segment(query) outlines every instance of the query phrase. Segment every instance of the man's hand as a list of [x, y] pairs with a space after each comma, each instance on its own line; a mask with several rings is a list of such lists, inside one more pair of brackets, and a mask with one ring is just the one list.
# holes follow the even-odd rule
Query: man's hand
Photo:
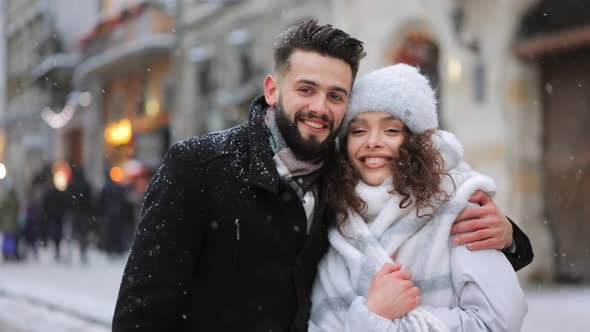
[[500, 211], [489, 196], [481, 191], [478, 191], [471, 196], [469, 201], [473, 203], [479, 203], [480, 207], [473, 207], [465, 208], [455, 221], [451, 231], [452, 235], [459, 234], [454, 239], [455, 245], [467, 244], [467, 248], [471, 250], [492, 249], [502, 250], [510, 246], [513, 240], [512, 235], [513, 231], [511, 223]]
[[420, 303], [419, 289], [412, 284], [411, 279], [411, 272], [407, 270], [402, 270], [400, 264], [385, 264], [377, 273], [373, 279], [367, 295], [367, 306], [370, 311], [376, 314], [391, 320], [401, 317], [416, 307]]

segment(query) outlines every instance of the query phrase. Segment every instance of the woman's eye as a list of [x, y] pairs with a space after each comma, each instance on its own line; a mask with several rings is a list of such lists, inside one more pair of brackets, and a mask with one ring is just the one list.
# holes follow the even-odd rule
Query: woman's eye
[[399, 133], [400, 131], [399, 129], [389, 128], [391, 129], [387, 129], [386, 132], [389, 133]]
[[351, 134], [356, 134], [363, 133], [366, 131], [362, 129], [353, 129], [349, 132], [351, 132]]

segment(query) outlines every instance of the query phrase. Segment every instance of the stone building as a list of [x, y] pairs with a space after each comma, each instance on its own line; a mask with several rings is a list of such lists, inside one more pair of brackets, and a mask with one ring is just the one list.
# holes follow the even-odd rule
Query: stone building
[[172, 123], [172, 132], [175, 140], [208, 132], [224, 129], [240, 123], [247, 118], [248, 107], [253, 98], [261, 94], [264, 77], [272, 71], [272, 44], [277, 33], [304, 19], [316, 17], [323, 21], [328, 21], [331, 17], [330, 1], [255, 0], [235, 1], [200, 1], [180, 0], [177, 9], [179, 20], [177, 32], [178, 40], [176, 55], [178, 65], [175, 113]]
[[51, 130], [44, 125], [40, 117], [41, 109], [47, 104], [49, 97], [34, 82], [30, 75], [31, 69], [41, 61], [40, 55], [36, 52], [35, 45], [31, 40], [41, 40], [42, 30], [44, 23], [42, 1], [20, 1], [6, 0], [4, 4], [4, 36], [7, 50], [5, 63], [6, 69], [5, 91], [6, 101], [4, 113], [2, 117], [2, 125], [5, 135], [4, 160], [7, 170], [7, 177], [13, 181], [22, 195], [25, 183], [30, 183], [33, 172], [42, 165], [44, 157], [48, 157], [48, 150], [52, 147], [50, 138]]
[[6, 107], [6, 72], [7, 68], [6, 61], [6, 39], [4, 38], [5, 34], [5, 22], [6, 18], [5, 11], [6, 2], [4, 0], [0, 0], [0, 117], [2, 125], [0, 125], [0, 173], [0, 178], [6, 178], [6, 169], [4, 163], [4, 151], [6, 143], [5, 136], [5, 129], [3, 125], [4, 114]]
[[[67, 139], [71, 134], [65, 127], [78, 109], [78, 100], [71, 83], [71, 75], [78, 62], [78, 56], [76, 49], [77, 32], [82, 31], [89, 20], [87, 7], [79, 4], [72, 5], [69, 1], [59, 0], [28, 0], [24, 1], [4, 0], [4, 7], [4, 37], [7, 51], [5, 64], [7, 69], [5, 85], [6, 103], [5, 111], [0, 122], [5, 134], [4, 159], [10, 175], [21, 195], [31, 183], [33, 176], [47, 163], [57, 159], [69, 159], [76, 163], [82, 161], [75, 140]], [[74, 15], [80, 22], [73, 21]], [[71, 28], [75, 22], [75, 29]]]
[[99, 17], [88, 33], [80, 38], [81, 62], [75, 69], [73, 80], [78, 91], [88, 91], [93, 101], [83, 121], [85, 159], [93, 183], [98, 186], [103, 182], [105, 172], [114, 167], [122, 169], [132, 160], [153, 171], [157, 168], [169, 144], [169, 106], [171, 99], [172, 82], [170, 76], [172, 61], [171, 55], [175, 41], [173, 8], [170, 1], [141, 1], [105, 0], [100, 2]]

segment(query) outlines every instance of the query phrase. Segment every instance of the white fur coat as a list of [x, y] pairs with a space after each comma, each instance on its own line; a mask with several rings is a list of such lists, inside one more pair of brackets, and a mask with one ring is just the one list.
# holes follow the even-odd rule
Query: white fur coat
[[[493, 195], [496, 186], [490, 178], [473, 171], [462, 160], [462, 147], [451, 133], [439, 132], [438, 143], [448, 170], [452, 176], [456, 187], [454, 191], [450, 181], [445, 181], [444, 188], [453, 194], [450, 201], [437, 208], [432, 219], [424, 218], [418, 219], [414, 207], [399, 209], [399, 195], [384, 196], [387, 200], [383, 208], [373, 220], [364, 220], [362, 216], [350, 211], [343, 236], [335, 227], [329, 231], [330, 250], [320, 263], [312, 297], [312, 313], [309, 331], [449, 331], [450, 324], [445, 317], [441, 319], [428, 308], [452, 308], [458, 305], [460, 298], [452, 274], [453, 267], [451, 258], [453, 247], [450, 236], [450, 229], [457, 216], [467, 206], [469, 197], [478, 189]], [[391, 321], [373, 314], [366, 309], [365, 300], [373, 275], [386, 263], [391, 263], [394, 253], [397, 261], [412, 272], [414, 284], [420, 288], [422, 305], [401, 318]], [[372, 200], [369, 194], [359, 192], [365, 201]], [[506, 259], [502, 257], [510, 270], [505, 273], [515, 274]]]

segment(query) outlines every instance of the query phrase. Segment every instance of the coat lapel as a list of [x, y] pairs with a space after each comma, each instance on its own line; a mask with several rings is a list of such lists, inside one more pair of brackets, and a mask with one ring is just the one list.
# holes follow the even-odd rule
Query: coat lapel
[[268, 106], [265, 101], [264, 96], [260, 96], [254, 100], [250, 108], [249, 125], [249, 143], [250, 155], [248, 175], [248, 182], [267, 191], [277, 194], [279, 186], [280, 178], [275, 166], [272, 160], [273, 156], [269, 141], [269, 131], [264, 123], [264, 117], [265, 111]]
[[[249, 155], [248, 182], [252, 185], [261, 189], [276, 197], [282, 194], [280, 189], [281, 183], [280, 177], [273, 161], [273, 153], [270, 145], [269, 138], [270, 132], [264, 122], [265, 111], [269, 107], [265, 101], [264, 96], [260, 96], [254, 100], [250, 108], [249, 127]], [[281, 231], [278, 226], [285, 226], [272, 223], [268, 223], [273, 227], [273, 232], [281, 250], [294, 261], [298, 251], [288, 245], [289, 241], [285, 238], [285, 231]], [[294, 197], [297, 194], [293, 193]]]

